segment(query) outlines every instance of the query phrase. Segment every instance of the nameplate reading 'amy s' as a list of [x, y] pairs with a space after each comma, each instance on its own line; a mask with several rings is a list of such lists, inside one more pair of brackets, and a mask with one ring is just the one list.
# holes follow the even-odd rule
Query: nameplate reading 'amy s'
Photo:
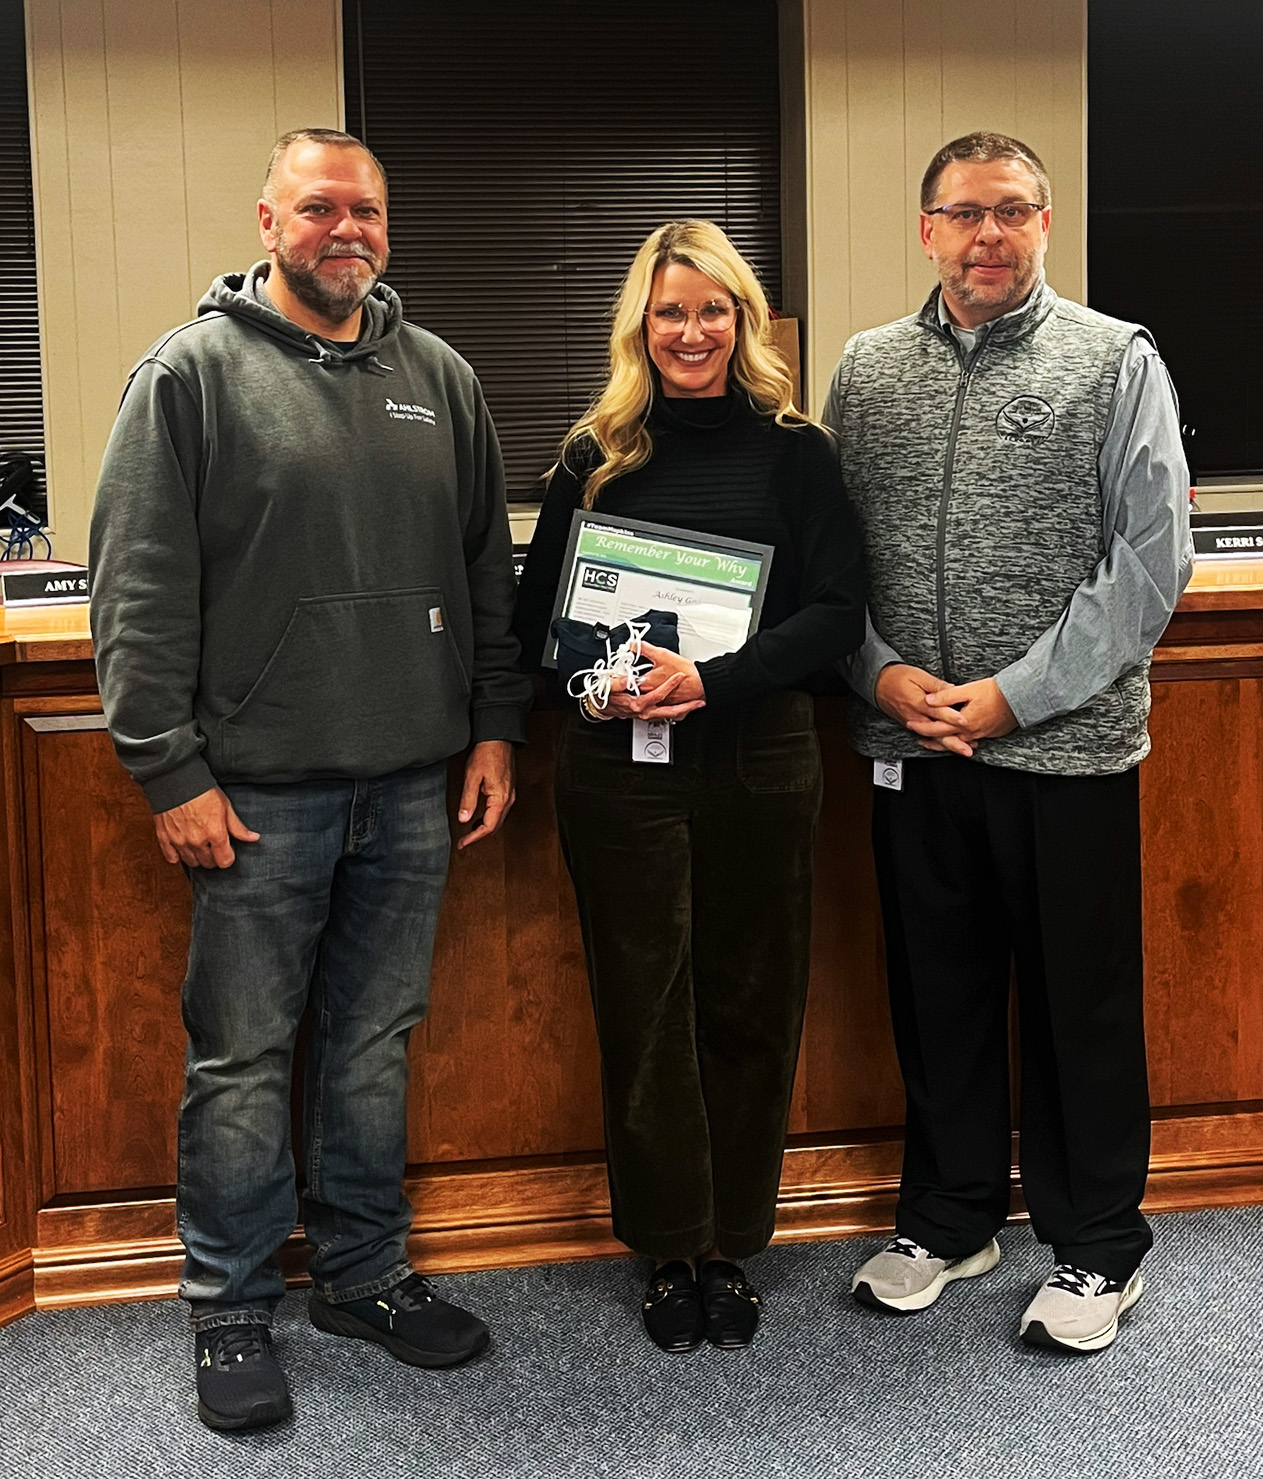
[[86, 566], [54, 561], [28, 560], [14, 560], [0, 563], [0, 600], [7, 607], [26, 607], [30, 606], [84, 603], [89, 600], [89, 573]]

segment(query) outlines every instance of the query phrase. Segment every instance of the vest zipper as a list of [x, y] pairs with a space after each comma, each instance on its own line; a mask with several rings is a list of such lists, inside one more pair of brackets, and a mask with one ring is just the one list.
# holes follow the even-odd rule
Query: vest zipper
[[985, 337], [975, 345], [968, 359], [955, 335], [946, 330], [941, 330], [954, 349], [961, 367], [946, 454], [938, 517], [936, 548], [936, 592], [938, 640], [941, 669], [945, 680], [952, 683], [957, 681], [954, 669], [949, 661], [946, 621], [946, 523], [956, 445], [964, 407], [974, 366], [986, 343]]

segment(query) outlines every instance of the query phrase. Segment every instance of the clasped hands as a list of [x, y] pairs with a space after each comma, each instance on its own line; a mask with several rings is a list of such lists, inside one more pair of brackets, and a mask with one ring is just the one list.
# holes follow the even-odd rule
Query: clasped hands
[[970, 757], [981, 740], [1006, 734], [1018, 727], [1015, 715], [993, 677], [954, 686], [922, 669], [899, 663], [885, 667], [878, 676], [874, 694], [878, 708], [918, 736], [922, 748]]
[[606, 717], [654, 720], [678, 720], [705, 705], [704, 688], [695, 664], [677, 653], [644, 642], [641, 647], [642, 655], [652, 661], [653, 667], [638, 680], [638, 695], [627, 691], [625, 678], [614, 678], [608, 700], [602, 711]]

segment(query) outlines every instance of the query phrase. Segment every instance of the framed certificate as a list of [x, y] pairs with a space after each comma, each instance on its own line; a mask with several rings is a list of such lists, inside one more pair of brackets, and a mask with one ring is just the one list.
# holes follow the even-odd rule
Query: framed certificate
[[[696, 663], [738, 649], [757, 626], [774, 552], [770, 546], [581, 510], [574, 514], [553, 615], [612, 627], [651, 610], [676, 610], [681, 654]], [[543, 659], [548, 666], [556, 666], [556, 640], [550, 636]]]

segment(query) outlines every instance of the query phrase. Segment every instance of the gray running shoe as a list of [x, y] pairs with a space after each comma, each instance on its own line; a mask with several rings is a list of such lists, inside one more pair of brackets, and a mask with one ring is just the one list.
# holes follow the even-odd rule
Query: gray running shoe
[[1112, 1343], [1118, 1332], [1119, 1317], [1139, 1299], [1144, 1288], [1139, 1270], [1126, 1281], [1112, 1281], [1101, 1275], [1066, 1264], [1057, 1264], [1044, 1282], [1023, 1315], [1020, 1325], [1021, 1338], [1031, 1345], [1089, 1353], [1102, 1349]]
[[948, 1283], [958, 1279], [974, 1277], [990, 1271], [1000, 1260], [999, 1244], [993, 1239], [977, 1252], [964, 1258], [941, 1259], [906, 1237], [896, 1236], [878, 1253], [862, 1264], [853, 1277], [851, 1289], [857, 1300], [871, 1307], [909, 1313], [923, 1309], [935, 1302]]

